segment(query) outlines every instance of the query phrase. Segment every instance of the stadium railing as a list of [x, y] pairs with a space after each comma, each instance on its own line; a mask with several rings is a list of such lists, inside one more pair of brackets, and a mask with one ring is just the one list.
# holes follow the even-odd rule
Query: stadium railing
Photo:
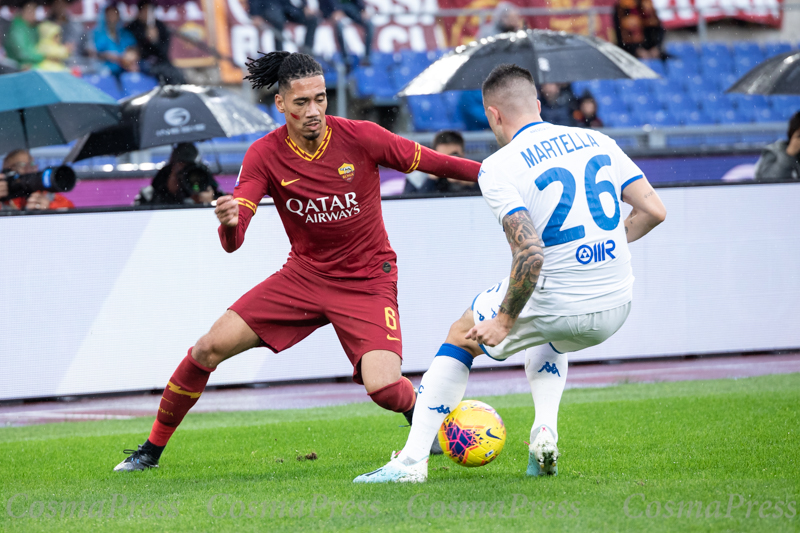
[[[786, 136], [786, 122], [781, 122], [747, 124], [667, 127], [607, 128], [597, 130], [612, 137], [630, 156], [669, 156], [744, 153], [758, 153], [763, 146]], [[74, 166], [81, 178], [121, 177], [155, 171], [159, 164], [169, 157], [171, 147], [165, 146], [116, 157], [104, 157], [77, 162]], [[232, 142], [227, 139], [223, 142], [206, 142], [198, 144], [201, 155], [215, 173], [236, 174], [246, 151], [252, 142]], [[498, 149], [492, 131], [464, 132], [467, 156], [480, 161]], [[66, 146], [34, 148], [31, 152], [42, 167], [60, 165], [70, 148]], [[401, 135], [424, 145], [429, 145], [432, 139], [431, 132], [408, 132]]]

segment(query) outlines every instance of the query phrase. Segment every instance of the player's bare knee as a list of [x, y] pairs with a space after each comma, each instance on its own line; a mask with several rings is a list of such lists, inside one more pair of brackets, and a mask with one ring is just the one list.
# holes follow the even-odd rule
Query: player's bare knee
[[209, 334], [206, 334], [198, 340], [193, 349], [192, 356], [197, 362], [206, 367], [211, 368], [215, 368], [223, 359], [216, 348], [213, 337]]

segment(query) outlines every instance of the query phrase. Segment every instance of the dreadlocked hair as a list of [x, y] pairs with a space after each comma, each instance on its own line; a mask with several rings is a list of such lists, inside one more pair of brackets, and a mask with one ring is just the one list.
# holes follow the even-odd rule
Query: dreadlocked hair
[[306, 54], [281, 51], [276, 51], [263, 55], [257, 59], [249, 58], [245, 65], [250, 74], [244, 78], [250, 81], [253, 88], [258, 89], [263, 87], [268, 89], [276, 83], [287, 86], [293, 80], [316, 76], [323, 75], [322, 67], [314, 58]]

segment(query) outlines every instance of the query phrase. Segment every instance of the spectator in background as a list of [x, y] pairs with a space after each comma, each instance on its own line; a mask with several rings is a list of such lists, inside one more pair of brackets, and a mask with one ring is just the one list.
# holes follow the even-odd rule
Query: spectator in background
[[662, 55], [661, 47], [664, 39], [665, 31], [659, 19], [651, 0], [619, 0], [615, 7], [614, 20], [618, 45], [633, 56], [642, 59], [660, 59]]
[[47, 20], [58, 25], [61, 29], [61, 41], [67, 48], [70, 55], [69, 64], [73, 64], [82, 63], [81, 59], [90, 55], [91, 46], [90, 36], [85, 29], [82, 23], [73, 19], [67, 0], [50, 0]]
[[39, 38], [37, 45], [37, 50], [44, 58], [36, 67], [36, 69], [54, 71], [63, 71], [67, 69], [65, 62], [70, 56], [70, 52], [67, 46], [62, 43], [61, 32], [61, 27], [54, 23], [49, 21], [43, 21], [37, 26]]
[[139, 70], [138, 62], [139, 58], [136, 40], [122, 24], [118, 8], [115, 4], [110, 4], [104, 10], [102, 15], [98, 17], [98, 21], [93, 33], [94, 46], [99, 57], [114, 76], [118, 77], [123, 72], [134, 72]]
[[182, 72], [171, 63], [169, 56], [171, 34], [166, 25], [155, 17], [155, 6], [152, 0], [140, 0], [137, 5], [138, 9], [137, 18], [132, 21], [126, 28], [136, 41], [140, 57], [140, 67], [142, 72], [157, 79], [163, 84], [182, 84], [186, 82]]
[[550, 123], [565, 126], [575, 126], [575, 121], [573, 117], [573, 112], [576, 107], [574, 94], [568, 84], [543, 83], [540, 89], [541, 113], [542, 120]]
[[299, 48], [302, 53], [313, 55], [314, 38], [320, 21], [319, 14], [308, 6], [306, 0], [248, 0], [250, 15], [253, 22], [257, 27], [262, 28], [268, 24], [272, 27], [275, 37], [276, 49], [284, 50], [283, 30], [287, 22], [293, 23], [305, 26], [306, 30], [304, 45]]
[[182, 174], [185, 168], [196, 163], [200, 152], [193, 143], [179, 143], [173, 150], [168, 161], [155, 175], [150, 186], [142, 188], [134, 201], [134, 205], [176, 205], [186, 203], [187, 193], [181, 182]]
[[525, 30], [525, 22], [516, 5], [508, 2], [500, 2], [496, 7], [493, 13], [491, 21], [481, 26], [478, 33], [478, 38], [482, 38], [513, 31]]
[[[446, 193], [476, 191], [480, 191], [478, 183], [467, 182], [446, 178], [442, 178], [420, 172], [416, 172], [407, 175], [404, 194], [438, 193]], [[465, 157], [465, 144], [463, 136], [457, 131], [445, 130], [437, 133], [433, 138], [432, 149], [441, 153], [456, 157]]]
[[371, 48], [374, 32], [374, 27], [367, 12], [364, 0], [319, 0], [320, 8], [325, 19], [330, 21], [334, 27], [335, 37], [342, 56], [349, 65], [348, 52], [344, 39], [344, 20], [347, 18], [364, 30], [365, 34], [364, 42], [365, 46], [365, 53], [361, 65], [370, 65]]
[[765, 147], [762, 152], [755, 169], [755, 176], [756, 180], [767, 179], [800, 179], [800, 110], [791, 117], [788, 125], [787, 140], [779, 140]]
[[597, 116], [597, 103], [593, 96], [589, 93], [585, 92], [578, 101], [578, 107], [573, 113], [573, 117], [578, 127], [589, 128], [602, 128], [604, 125], [602, 121]]
[[36, 25], [36, 12], [37, 4], [32, 1], [25, 1], [20, 7], [12, 21], [4, 41], [4, 47], [8, 58], [18, 63], [20, 69], [28, 69], [36, 66], [46, 58], [37, 50], [38, 36]]
[[[71, 201], [61, 194], [44, 191], [36, 191], [26, 198], [16, 198], [6, 201], [1, 201], [8, 193], [7, 182], [3, 178], [0, 182], [0, 210], [64, 210], [76, 207]], [[27, 174], [37, 172], [38, 167], [29, 151], [21, 149], [8, 152], [3, 162], [1, 173], [5, 176], [12, 174]]]

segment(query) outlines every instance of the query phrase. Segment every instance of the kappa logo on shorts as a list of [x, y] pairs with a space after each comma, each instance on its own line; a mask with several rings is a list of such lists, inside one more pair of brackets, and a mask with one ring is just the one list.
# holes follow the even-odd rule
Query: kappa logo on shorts
[[354, 176], [355, 169], [353, 163], [343, 163], [338, 169], [339, 174], [346, 182], [351, 182]]

